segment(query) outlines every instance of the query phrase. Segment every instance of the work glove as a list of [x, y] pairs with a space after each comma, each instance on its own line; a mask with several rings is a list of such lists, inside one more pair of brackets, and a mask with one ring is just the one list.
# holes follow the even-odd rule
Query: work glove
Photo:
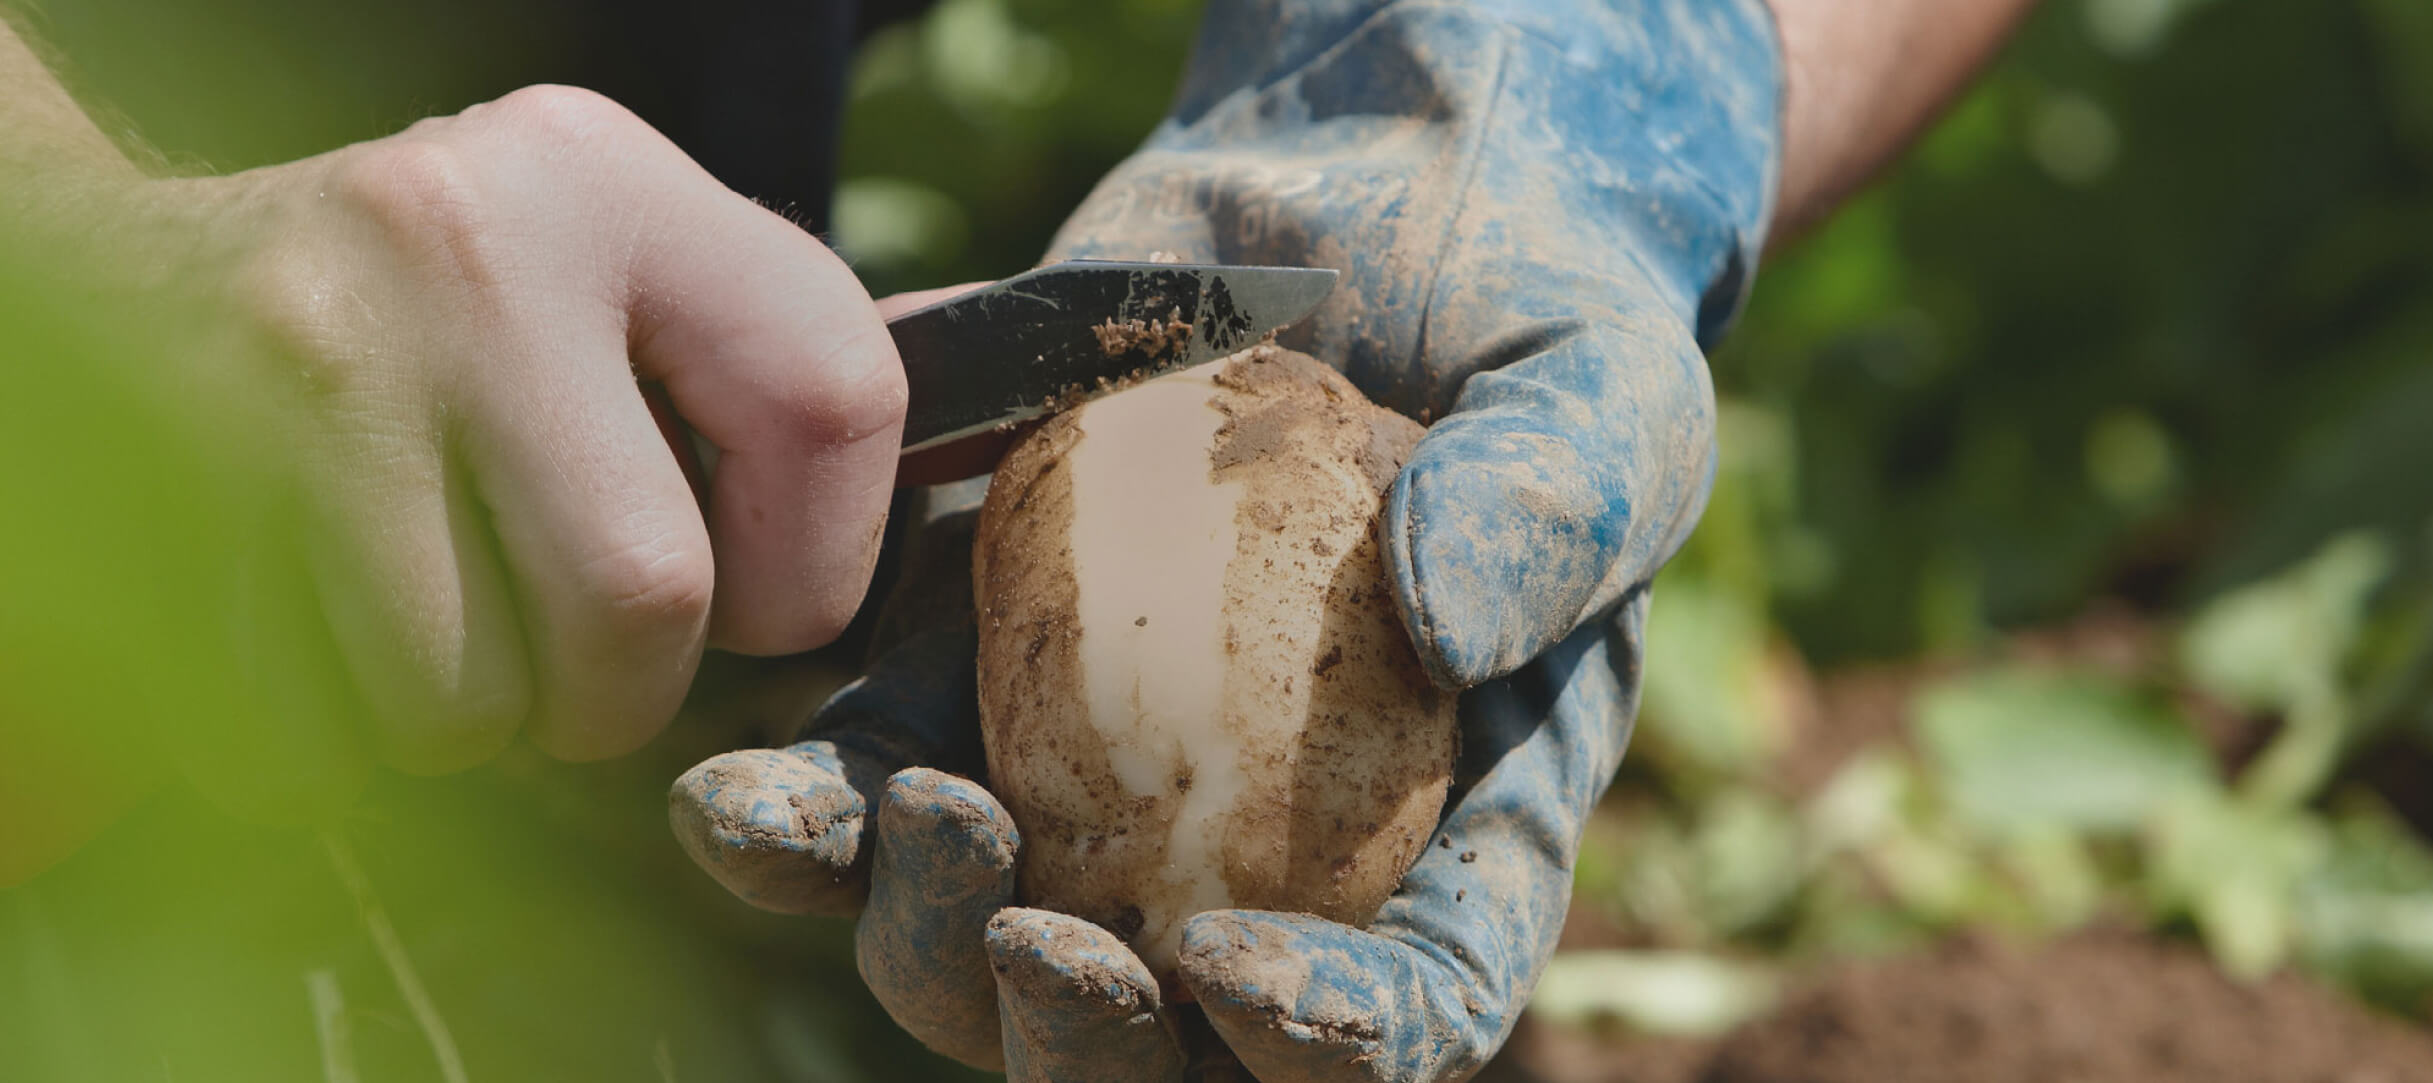
[[1194, 916], [1183, 929], [1178, 990], [1162, 990], [1119, 937], [1077, 918], [1015, 906], [1016, 826], [980, 781], [967, 558], [973, 488], [937, 493], [882, 636], [891, 651], [817, 713], [804, 743], [719, 756], [681, 779], [671, 797], [677, 831], [703, 865], [742, 897], [777, 910], [861, 914], [856, 947], [862, 975], [898, 1022], [939, 1052], [1025, 1080], [1171, 1079], [1239, 1072], [1264, 1080], [1459, 1081], [1476, 1071], [1507, 1037], [1557, 941], [1583, 824], [1621, 760], [1635, 713], [1648, 582], [1693, 526], [1713, 477], [1714, 401], [1702, 353], [1736, 312], [1760, 251], [1778, 153], [1779, 50], [1760, 0], [1212, 0], [1174, 114], [1092, 194], [1059, 234], [1052, 255], [1331, 266], [1344, 272], [1334, 296], [1282, 341], [1338, 365], [1375, 401], [1434, 423], [1389, 493], [1380, 528], [1403, 618], [1430, 677], [1462, 694], [1462, 756], [1438, 835], [1366, 932], [1303, 915], [1225, 909]]

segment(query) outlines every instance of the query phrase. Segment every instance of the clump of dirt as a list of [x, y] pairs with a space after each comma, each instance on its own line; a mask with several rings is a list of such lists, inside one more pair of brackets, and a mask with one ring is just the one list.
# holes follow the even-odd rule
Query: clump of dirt
[[1118, 358], [1137, 353], [1145, 356], [1154, 363], [1181, 352], [1189, 343], [1193, 329], [1192, 323], [1183, 319], [1178, 306], [1163, 320], [1128, 319], [1120, 322], [1111, 318], [1092, 329], [1105, 355]]
[[[1356, 426], [1366, 422], [1366, 435], [1352, 455], [1372, 486], [1381, 493], [1389, 488], [1425, 430], [1422, 426], [1385, 410], [1350, 408], [1345, 404], [1365, 404], [1357, 389], [1336, 370], [1310, 356], [1275, 345], [1270, 339], [1230, 357], [1214, 381], [1221, 387], [1241, 393], [1260, 408], [1246, 412], [1239, 401], [1219, 401], [1219, 408], [1227, 417], [1212, 451], [1212, 469], [1221, 470], [1241, 463], [1274, 459], [1287, 433], [1317, 417], [1332, 418], [1335, 425]], [[1307, 484], [1325, 484], [1313, 474]]]
[[[1137, 358], [1138, 364], [1118, 376], [1100, 376], [1093, 382], [1072, 382], [1054, 390], [1042, 401], [1040, 409], [1043, 415], [1054, 415], [1165, 373], [1171, 368], [1170, 361], [1188, 348], [1194, 325], [1182, 319], [1179, 307], [1162, 320], [1129, 319], [1121, 322], [1110, 318], [1091, 329], [1105, 355], [1115, 359]], [[1003, 434], [1036, 422], [1036, 418], [1028, 417], [999, 425], [996, 431]]]
[[2245, 985], [2223, 975], [2196, 949], [2124, 932], [2091, 932], [2032, 950], [1980, 937], [1962, 937], [1924, 955], [1841, 968], [1790, 997], [1776, 1012], [1701, 1048], [1676, 1039], [1589, 1044], [1578, 1036], [1540, 1033], [1515, 1046], [1516, 1061], [1481, 1079], [1556, 1083], [2067, 1083], [2433, 1083], [2433, 1032], [2385, 1017], [2293, 975]]

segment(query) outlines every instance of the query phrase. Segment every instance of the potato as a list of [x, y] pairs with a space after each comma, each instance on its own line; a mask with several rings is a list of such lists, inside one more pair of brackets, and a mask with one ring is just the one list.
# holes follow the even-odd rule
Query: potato
[[1111, 394], [1053, 418], [1016, 447], [996, 472], [980, 517], [974, 554], [981, 723], [991, 783], [1022, 832], [1017, 889], [1026, 903], [1092, 920], [1127, 940], [1170, 990], [1183, 920], [1205, 910], [1238, 907], [1308, 913], [1360, 926], [1368, 923], [1428, 842], [1443, 803], [1455, 753], [1455, 698], [1426, 679], [1399, 619], [1376, 531], [1382, 496], [1423, 431], [1416, 423], [1367, 402], [1343, 376], [1307, 356], [1264, 346]]

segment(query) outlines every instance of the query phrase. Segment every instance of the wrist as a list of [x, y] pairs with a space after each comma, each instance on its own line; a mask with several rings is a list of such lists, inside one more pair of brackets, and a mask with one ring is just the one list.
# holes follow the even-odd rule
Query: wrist
[[262, 266], [258, 240], [247, 236], [251, 223], [264, 220], [263, 200], [240, 178], [162, 179], [58, 170], [30, 187], [0, 188], [15, 197], [0, 224], [0, 251], [5, 273], [37, 287], [57, 318], [120, 345], [114, 379], [136, 382], [155, 405], [219, 436], [262, 431], [275, 397], [266, 395], [263, 341], [251, 315], [261, 309], [243, 295], [253, 267]]
[[1773, 231], [1779, 240], [1798, 233], [1863, 185], [1918, 134], [2028, 10], [2034, 0], [1767, 0], [1778, 26], [1786, 82], [1782, 184]]
[[12, 250], [39, 255], [24, 265], [64, 289], [103, 304], [142, 303], [137, 311], [168, 316], [199, 305], [202, 311], [227, 312], [228, 288], [245, 261], [243, 250], [256, 242], [267, 207], [260, 185], [250, 173], [225, 177], [151, 178], [135, 170], [62, 164], [0, 176], [0, 189], [11, 196], [0, 230]]

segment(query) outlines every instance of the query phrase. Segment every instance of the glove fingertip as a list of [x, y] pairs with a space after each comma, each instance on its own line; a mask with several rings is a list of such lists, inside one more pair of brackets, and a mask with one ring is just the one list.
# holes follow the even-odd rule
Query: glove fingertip
[[1180, 959], [1181, 979], [1197, 998], [1213, 1028], [1254, 1077], [1271, 1083], [1372, 1078], [1363, 1066], [1376, 1063], [1385, 1037], [1384, 1020], [1392, 1005], [1379, 1001], [1378, 969], [1360, 948], [1361, 932], [1322, 919], [1257, 911], [1230, 910], [1201, 913], [1185, 924]]
[[1183, 1048], [1161, 1017], [1161, 998], [1155, 977], [1135, 953], [1110, 931], [1082, 919], [1043, 910], [1009, 907], [992, 916], [984, 935], [997, 990], [1008, 1078], [1017, 1081], [1124, 1079], [1169, 1080], [1181, 1078], [1186, 1063]]
[[855, 933], [856, 967], [889, 1015], [931, 1049], [975, 1067], [995, 1069], [1003, 1066], [996, 1002], [982, 946], [982, 923], [1013, 899], [1016, 837], [1010, 818], [993, 798], [968, 779], [928, 768], [906, 768], [889, 777], [881, 796], [869, 904]]
[[888, 779], [878, 815], [882, 859], [898, 866], [894, 875], [928, 875], [923, 866], [940, 866], [958, 869], [985, 867], [1010, 875], [1020, 837], [1009, 813], [997, 799], [972, 780], [932, 768], [914, 767], [900, 770]]
[[991, 918], [984, 934], [1002, 996], [1012, 996], [1034, 1005], [1062, 1000], [1078, 1001], [1108, 1012], [1136, 1013], [1157, 1010], [1161, 1001], [1156, 981], [1142, 961], [1112, 933], [1086, 920], [1048, 911], [1009, 906]]
[[862, 889], [857, 872], [867, 805], [829, 757], [801, 749], [747, 749], [715, 756], [689, 770], [670, 787], [670, 824], [680, 843], [700, 867], [739, 898], [761, 908], [783, 913], [849, 914], [858, 905]]

